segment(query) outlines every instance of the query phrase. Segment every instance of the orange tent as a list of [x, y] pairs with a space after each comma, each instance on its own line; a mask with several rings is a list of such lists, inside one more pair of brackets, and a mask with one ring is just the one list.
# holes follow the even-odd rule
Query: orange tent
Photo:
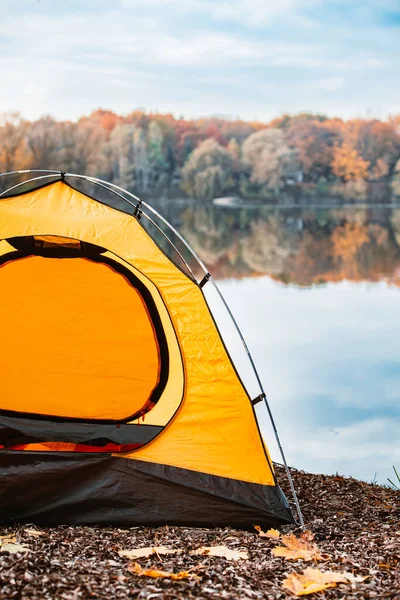
[[[44, 523], [178, 524], [250, 526], [254, 523], [273, 525], [293, 522], [292, 514], [276, 480], [269, 455], [255, 418], [254, 399], [250, 398], [233, 365], [202, 291], [210, 275], [198, 282], [186, 260], [179, 264], [167, 256], [143, 225], [144, 206], [121, 191], [113, 193], [124, 208], [112, 206], [99, 194], [96, 199], [77, 189], [75, 176], [54, 172], [13, 187], [0, 197], [0, 274], [2, 343], [0, 349], [1, 392], [0, 397], [0, 522], [28, 520]], [[100, 193], [111, 186], [101, 182]]]

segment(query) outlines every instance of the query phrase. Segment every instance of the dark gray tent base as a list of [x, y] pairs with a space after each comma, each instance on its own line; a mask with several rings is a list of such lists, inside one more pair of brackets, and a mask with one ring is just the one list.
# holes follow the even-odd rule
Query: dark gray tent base
[[12, 451], [0, 451], [0, 523], [30, 522], [45, 525], [73, 524], [133, 526], [137, 525], [148, 526], [176, 525], [208, 527], [230, 526], [240, 528], [251, 528], [254, 524], [271, 527], [294, 522], [286, 499], [278, 486], [265, 486], [163, 465], [105, 455], [87, 455], [68, 453]]

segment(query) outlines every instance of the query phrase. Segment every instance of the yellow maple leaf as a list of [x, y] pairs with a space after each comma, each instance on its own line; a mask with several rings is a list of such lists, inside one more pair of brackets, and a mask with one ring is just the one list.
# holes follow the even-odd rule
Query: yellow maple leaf
[[225, 546], [221, 546], [205, 547], [203, 546], [198, 549], [190, 553], [196, 555], [202, 555], [222, 557], [226, 558], [228, 560], [235, 560], [233, 561], [242, 560], [248, 560], [248, 553], [245, 551], [241, 551], [231, 550]]
[[330, 571], [322, 572], [318, 569], [308, 568], [304, 570], [303, 574], [295, 573], [291, 573], [283, 582], [283, 588], [286, 589], [297, 596], [303, 596], [322, 591], [329, 588], [336, 587], [338, 583], [348, 583], [348, 578], [341, 574]]
[[285, 535], [281, 536], [280, 540], [285, 545], [272, 548], [271, 553], [275, 556], [283, 557], [288, 560], [297, 560], [302, 559], [306, 561], [317, 560], [325, 560], [329, 556], [321, 554], [317, 546], [313, 541], [313, 533], [306, 531], [298, 538], [292, 534]]
[[280, 537], [280, 533], [278, 530], [274, 529], [270, 529], [266, 532], [263, 532], [260, 526], [254, 526], [255, 529], [259, 532], [259, 536], [261, 537], [265, 537], [275, 539], [279, 539]]
[[128, 568], [130, 572], [138, 575], [139, 576], [145, 576], [153, 578], [167, 578], [173, 580], [178, 580], [192, 578], [197, 578], [198, 576], [194, 574], [189, 571], [182, 571], [177, 573], [173, 573], [165, 571], [154, 569], [144, 569], [136, 562], [131, 564]]
[[125, 550], [120, 550], [118, 553], [119, 555], [130, 559], [147, 557], [153, 554], [162, 555], [169, 555], [179, 553], [183, 550], [175, 549], [170, 549], [166, 547], [162, 546], [156, 546], [154, 547], [147, 547], [139, 549]]

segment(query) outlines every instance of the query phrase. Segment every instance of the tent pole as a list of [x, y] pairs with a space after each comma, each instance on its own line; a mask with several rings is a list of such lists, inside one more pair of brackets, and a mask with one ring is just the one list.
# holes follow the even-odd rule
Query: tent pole
[[29, 169], [27, 170], [21, 170], [8, 172], [4, 173], [0, 173], [0, 177], [1, 177], [20, 174], [35, 173], [51, 173], [55, 175], [61, 175], [61, 171], [55, 170], [51, 170]]
[[[26, 184], [31, 182], [49, 178], [54, 177], [60, 173], [58, 172], [54, 172], [54, 173], [47, 175], [40, 176], [29, 179], [19, 183], [7, 189], [1, 193], [0, 194], [0, 198], [9, 192], [10, 192]], [[3, 175], [7, 175], [10, 173], [7, 173]]]
[[180, 258], [185, 265], [189, 272], [192, 276], [196, 282], [196, 278], [191, 268], [180, 252], [170, 239], [168, 237], [164, 231], [155, 223], [156, 222], [144, 212], [142, 212], [143, 217], [144, 217], [158, 230], [174, 249], [177, 253]]
[[282, 459], [290, 486], [299, 519], [300, 525], [303, 530], [305, 529], [305, 525], [302, 513], [293, 481], [280, 440], [280, 439], [270, 406], [257, 370], [252, 356], [235, 318], [230, 309], [225, 299], [216, 283], [211, 276], [210, 280], [218, 294], [233, 323], [240, 338], [249, 360], [256, 378], [265, 403], [274, 432], [275, 436]]

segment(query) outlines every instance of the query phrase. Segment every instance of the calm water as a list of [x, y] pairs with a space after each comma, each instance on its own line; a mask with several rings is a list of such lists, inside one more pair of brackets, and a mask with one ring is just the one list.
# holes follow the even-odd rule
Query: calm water
[[[232, 209], [212, 207], [167, 205], [159, 208], [180, 230], [205, 262], [216, 279], [242, 330], [262, 378], [289, 463], [297, 467], [315, 472], [337, 473], [385, 483], [387, 478], [393, 476], [392, 465], [400, 465], [400, 209], [387, 207], [355, 208], [274, 208]], [[257, 393], [240, 350], [226, 322], [222, 329], [227, 332], [229, 345], [252, 392]], [[263, 431], [274, 459], [279, 460], [263, 406], [258, 408]]]

